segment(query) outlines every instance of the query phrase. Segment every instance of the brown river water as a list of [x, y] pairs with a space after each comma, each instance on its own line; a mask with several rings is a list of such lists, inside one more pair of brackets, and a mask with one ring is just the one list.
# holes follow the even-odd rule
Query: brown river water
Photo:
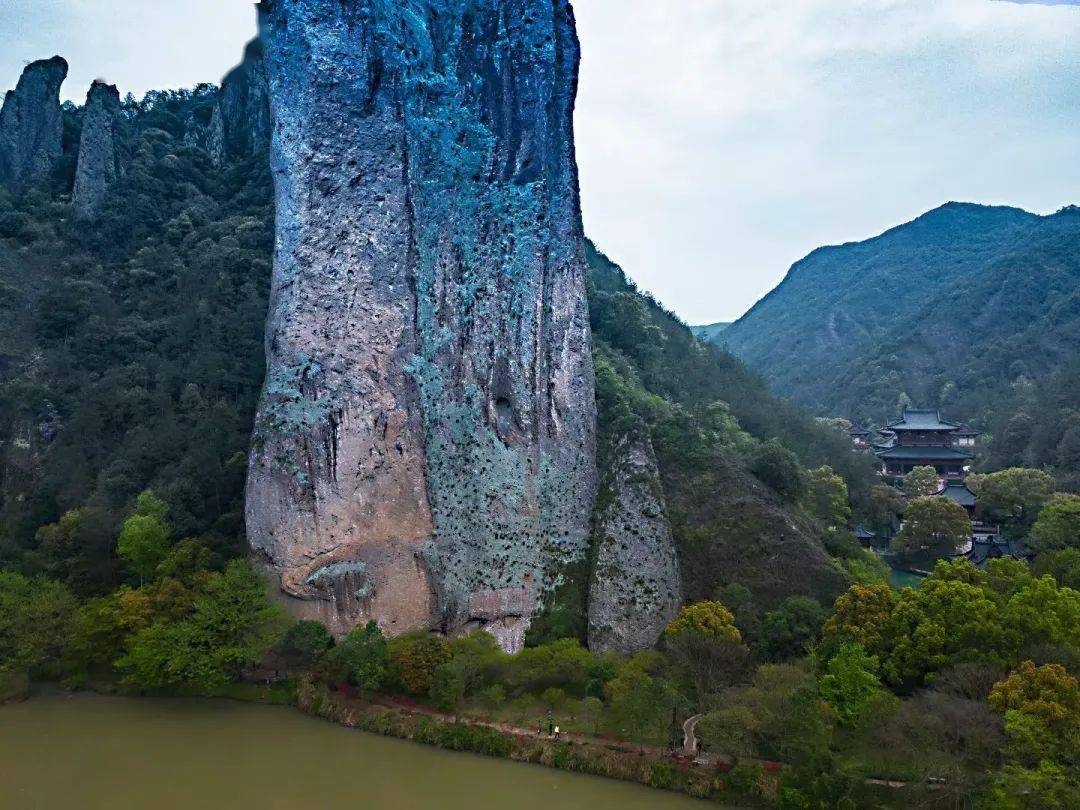
[[701, 810], [709, 804], [626, 783], [467, 754], [454, 753], [356, 731], [306, 716], [294, 709], [214, 700], [137, 699], [45, 692], [24, 703], [0, 707], [0, 810], [214, 810], [218, 808], [272, 810], [405, 809], [477, 810]]

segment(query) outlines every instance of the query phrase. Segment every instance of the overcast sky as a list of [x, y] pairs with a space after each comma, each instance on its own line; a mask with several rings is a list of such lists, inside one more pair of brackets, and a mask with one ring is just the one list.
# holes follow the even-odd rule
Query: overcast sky
[[[977, 0], [575, 0], [584, 52], [577, 121], [586, 231], [640, 284], [692, 324], [736, 318], [782, 278], [790, 264], [817, 246], [866, 238], [948, 200], [1010, 204], [1045, 213], [1080, 200], [1080, 8], [1067, 0], [1024, 2]], [[239, 58], [243, 44], [254, 33], [254, 11], [247, 0], [0, 0], [0, 88], [13, 86], [25, 62], [60, 52], [73, 66], [63, 95], [81, 101], [92, 78], [105, 78], [127, 93], [218, 80]]]

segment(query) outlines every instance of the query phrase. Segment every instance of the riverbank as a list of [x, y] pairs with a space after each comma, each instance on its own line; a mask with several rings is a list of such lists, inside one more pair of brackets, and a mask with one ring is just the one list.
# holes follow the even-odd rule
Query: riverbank
[[[498, 724], [362, 700], [306, 678], [299, 683], [296, 696], [298, 709], [306, 713], [351, 728], [449, 750], [474, 753], [573, 772], [615, 779], [720, 802], [745, 802], [745, 795], [734, 795], [724, 768], [711, 761], [703, 763], [650, 748], [574, 737], [555, 740]], [[761, 773], [757, 790], [765, 794], [777, 788], [775, 775]]]
[[441, 810], [691, 810], [703, 804], [682, 794], [650, 790], [639, 785], [414, 744], [387, 736], [357, 732], [288, 707], [210, 698], [133, 698], [67, 691], [45, 686], [33, 688], [32, 699], [0, 708], [0, 806], [41, 810], [133, 810], [150, 807], [160, 810], [288, 810], [363, 806], [391, 810], [437, 807]]
[[0, 706], [10, 703], [19, 702], [28, 698], [30, 694], [30, 681], [27, 673], [20, 671], [15, 672], [0, 672]]

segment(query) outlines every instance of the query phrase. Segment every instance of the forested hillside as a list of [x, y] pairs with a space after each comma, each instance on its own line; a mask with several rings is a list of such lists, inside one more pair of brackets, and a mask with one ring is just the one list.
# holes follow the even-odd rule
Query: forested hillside
[[[272, 247], [270, 179], [264, 156], [215, 166], [205, 150], [184, 143], [185, 123], [204, 114], [213, 90], [205, 87], [192, 92], [150, 94], [143, 102], [126, 104], [132, 159], [125, 177], [92, 227], [75, 220], [66, 197], [73, 183], [74, 161], [63, 160], [48, 183], [21, 195], [0, 191], [0, 564], [59, 577], [81, 594], [106, 592], [127, 577], [114, 549], [119, 525], [140, 492], [151, 487], [167, 501], [170, 522], [179, 538], [196, 537], [222, 561], [243, 551], [242, 498], [254, 404], [263, 378], [262, 340]], [[69, 141], [77, 143], [81, 110], [70, 106], [64, 112]], [[38, 532], [63, 518], [62, 532]]]
[[1015, 209], [951, 203], [866, 242], [819, 249], [793, 267], [785, 280], [717, 340], [768, 378], [776, 392], [822, 414], [881, 425], [905, 402], [937, 408], [988, 433], [989, 451], [985, 464], [995, 468], [1013, 465], [1046, 466], [1074, 487], [1080, 482], [1080, 415], [1076, 407], [1080, 370], [1080, 210], [1071, 207], [1044, 218]]

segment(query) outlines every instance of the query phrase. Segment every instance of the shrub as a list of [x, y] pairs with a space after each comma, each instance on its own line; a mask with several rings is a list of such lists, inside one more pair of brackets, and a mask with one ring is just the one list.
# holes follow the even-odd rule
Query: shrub
[[427, 631], [414, 631], [391, 641], [389, 647], [392, 676], [405, 692], [418, 697], [428, 695], [432, 687], [436, 669], [450, 658], [449, 644], [446, 640]]

